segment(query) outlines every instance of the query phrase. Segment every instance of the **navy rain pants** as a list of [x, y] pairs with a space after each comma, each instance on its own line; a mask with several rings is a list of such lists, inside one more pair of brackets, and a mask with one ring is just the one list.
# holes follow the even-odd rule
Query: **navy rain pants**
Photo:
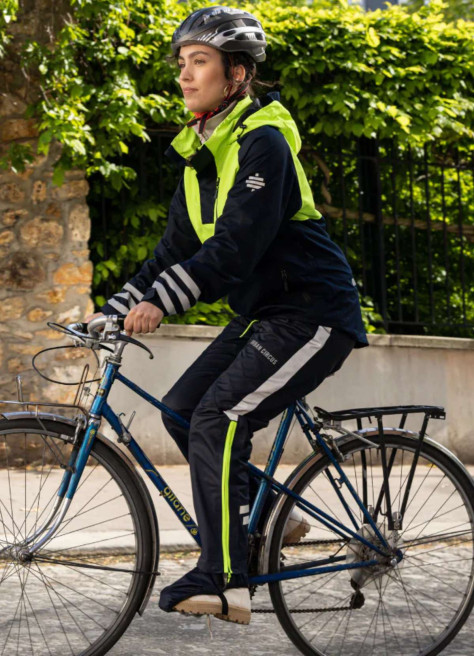
[[326, 377], [338, 370], [354, 346], [354, 339], [338, 329], [312, 325], [300, 319], [278, 316], [252, 323], [242, 317], [235, 318], [186, 371], [163, 399], [165, 404], [190, 422], [189, 431], [164, 414], [164, 424], [190, 465], [194, 504], [202, 543], [198, 567], [208, 573], [223, 573], [230, 577], [232, 573], [246, 573], [248, 544], [247, 526], [249, 517], [249, 473], [247, 465], [251, 452], [251, 437], [255, 431], [266, 426], [271, 419], [283, 411], [290, 403], [314, 390]]

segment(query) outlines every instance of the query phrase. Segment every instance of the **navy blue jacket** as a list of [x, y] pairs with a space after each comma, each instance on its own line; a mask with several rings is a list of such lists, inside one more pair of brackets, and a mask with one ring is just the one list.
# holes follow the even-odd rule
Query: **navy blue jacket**
[[[251, 319], [261, 319], [277, 315], [297, 316], [313, 323], [341, 329], [355, 339], [356, 347], [367, 346], [367, 340], [361, 317], [358, 294], [350, 267], [342, 251], [329, 237], [323, 219], [299, 221], [291, 220], [301, 207], [302, 201], [298, 179], [289, 145], [282, 133], [274, 127], [264, 125], [242, 136], [238, 156], [239, 166], [233, 186], [228, 194], [223, 212], [217, 219], [213, 236], [201, 243], [189, 218], [182, 178], [171, 202], [166, 230], [154, 251], [154, 257], [146, 261], [136, 275], [103, 306], [102, 311], [106, 314], [127, 313], [138, 301], [148, 301], [161, 309], [165, 315], [184, 312], [198, 300], [211, 303], [227, 295], [230, 307], [237, 313]], [[217, 183], [215, 167], [212, 163], [199, 172], [202, 213], [206, 213], [205, 196], [211, 197]], [[256, 174], [264, 183], [253, 184]]]

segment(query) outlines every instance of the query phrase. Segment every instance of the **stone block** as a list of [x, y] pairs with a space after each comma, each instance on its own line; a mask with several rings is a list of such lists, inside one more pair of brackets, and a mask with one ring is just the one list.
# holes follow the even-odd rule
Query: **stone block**
[[72, 250], [71, 253], [75, 258], [77, 258], [82, 261], [88, 259], [90, 253], [88, 249], [83, 249], [85, 250]]
[[33, 204], [37, 204], [42, 202], [46, 199], [47, 195], [47, 183], [41, 180], [36, 180], [33, 185], [33, 189], [31, 197]]
[[56, 287], [45, 292], [37, 295], [36, 297], [40, 302], [44, 302], [55, 305], [61, 303], [65, 300], [66, 292], [66, 287]]
[[22, 359], [17, 357], [13, 358], [8, 359], [8, 371], [11, 373], [19, 373], [27, 368]]
[[49, 203], [45, 211], [45, 214], [49, 217], [60, 219], [62, 216], [62, 210], [61, 206], [57, 203], [55, 202], [51, 202], [53, 203]]
[[20, 318], [23, 314], [24, 310], [25, 302], [23, 297], [10, 297], [5, 299], [1, 303], [1, 317], [2, 321], [7, 321], [16, 319]]
[[91, 298], [89, 298], [85, 309], [84, 315], [85, 317], [89, 315], [94, 313], [95, 309], [94, 303]]
[[23, 355], [36, 355], [40, 351], [42, 347], [38, 344], [34, 345], [30, 345], [22, 344], [24, 345], [14, 344], [10, 344], [9, 348], [12, 352], [17, 353]]
[[89, 190], [89, 184], [84, 178], [79, 180], [73, 180], [66, 182], [60, 187], [53, 188], [52, 193], [53, 198], [60, 200], [70, 200], [70, 199], [83, 197], [87, 195]]
[[53, 329], [44, 329], [46, 330], [41, 330], [36, 332], [35, 335], [38, 336], [46, 338], [48, 340], [53, 340], [58, 341], [64, 338], [64, 334]]
[[82, 314], [81, 309], [79, 305], [76, 305], [72, 307], [61, 313], [56, 317], [55, 321], [63, 325], [74, 322], [80, 321]]
[[33, 119], [11, 119], [7, 120], [4, 120], [0, 129], [0, 140], [5, 142], [30, 138], [36, 138], [38, 135], [37, 121]]
[[0, 368], [3, 364], [3, 345], [1, 341], [0, 342]]
[[23, 218], [28, 215], [28, 211], [21, 209], [10, 209], [3, 212], [1, 216], [1, 221], [4, 226], [9, 227], [14, 225]]
[[18, 251], [8, 257], [0, 269], [0, 285], [7, 289], [30, 290], [34, 288], [45, 279], [45, 271], [37, 259], [32, 255]]
[[54, 357], [54, 361], [62, 362], [74, 360], [81, 360], [90, 357], [90, 351], [86, 349], [80, 348], [75, 348], [71, 349], [61, 349], [57, 351]]
[[88, 241], [90, 236], [91, 221], [89, 215], [89, 210], [86, 204], [79, 205], [75, 205], [71, 211], [68, 222], [71, 238], [75, 241]]
[[62, 284], [71, 285], [83, 283], [90, 284], [92, 280], [93, 267], [91, 262], [87, 262], [82, 265], [78, 266], [72, 263], [67, 263], [61, 266], [53, 275], [53, 280], [55, 284]]
[[0, 232], [0, 246], [4, 246], [14, 241], [15, 237], [15, 235], [13, 231], [9, 230], [5, 230]]
[[24, 224], [20, 229], [21, 238], [29, 247], [34, 248], [52, 246], [60, 246], [64, 231], [62, 225], [55, 221], [36, 217], [36, 218]]
[[12, 94], [6, 93], [2, 93], [0, 96], [0, 115], [5, 116], [16, 115], [20, 116], [23, 115], [27, 107], [26, 103], [22, 101], [19, 97]]
[[14, 331], [15, 339], [22, 339], [26, 341], [30, 341], [33, 339], [34, 335], [33, 333], [24, 331]]
[[0, 187], [0, 201], [11, 203], [19, 203], [23, 201], [25, 197], [25, 193], [23, 189], [17, 184], [10, 182], [9, 183], [1, 184]]
[[43, 322], [54, 313], [50, 310], [45, 310], [39, 307], [33, 309], [28, 312], [27, 317], [29, 321], [34, 322]]

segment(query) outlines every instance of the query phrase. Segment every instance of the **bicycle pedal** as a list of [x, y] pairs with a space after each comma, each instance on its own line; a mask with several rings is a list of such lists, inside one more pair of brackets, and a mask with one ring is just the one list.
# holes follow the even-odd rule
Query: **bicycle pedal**
[[365, 598], [363, 594], [360, 590], [358, 590], [351, 596], [350, 607], [352, 609], [359, 609], [363, 607], [365, 602]]

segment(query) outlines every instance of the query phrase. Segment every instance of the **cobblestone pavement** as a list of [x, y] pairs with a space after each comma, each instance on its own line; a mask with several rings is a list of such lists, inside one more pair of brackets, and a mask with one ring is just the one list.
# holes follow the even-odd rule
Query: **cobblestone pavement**
[[[252, 615], [251, 625], [246, 627], [211, 619], [211, 635], [205, 618], [186, 617], [176, 613], [166, 614], [159, 610], [157, 604], [159, 590], [186, 572], [194, 566], [195, 558], [185, 555], [173, 556], [169, 555], [162, 558], [160, 568], [162, 575], [158, 580], [148, 607], [143, 617], [135, 619], [119, 643], [109, 652], [110, 656], [123, 656], [161, 654], [168, 656], [182, 656], [189, 654], [221, 656], [287, 656], [300, 654], [287, 637], [274, 615]], [[474, 656], [474, 613], [453, 642], [442, 652], [443, 656]], [[255, 605], [259, 607], [269, 607], [269, 598], [266, 588], [261, 588], [255, 599]]]

